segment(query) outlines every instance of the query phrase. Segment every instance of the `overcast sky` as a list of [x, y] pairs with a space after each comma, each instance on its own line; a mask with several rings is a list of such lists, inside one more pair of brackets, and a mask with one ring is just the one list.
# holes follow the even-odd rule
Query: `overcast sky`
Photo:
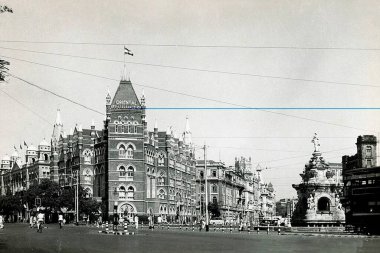
[[[334, 50], [309, 48], [339, 48], [380, 49], [380, 5], [376, 1], [158, 1], [44, 1], [13, 0], [0, 2], [13, 8], [14, 14], [0, 13], [0, 55], [12, 57], [10, 71], [14, 75], [104, 113], [107, 87], [114, 94], [123, 69], [123, 43], [134, 52], [134, 57], [127, 57], [127, 61], [140, 63], [248, 74], [242, 75], [169, 68], [128, 63], [127, 68], [139, 97], [144, 85], [249, 107], [379, 107], [380, 87], [380, 50]], [[186, 116], [188, 114], [195, 144], [209, 146], [208, 159], [223, 160], [227, 165], [232, 165], [236, 156], [252, 157], [254, 166], [269, 167], [263, 172], [265, 180], [273, 182], [278, 198], [296, 196], [291, 184], [300, 182], [299, 176], [313, 151], [312, 137], [315, 131], [320, 135], [321, 149], [327, 162], [340, 162], [342, 155], [355, 153], [356, 136], [380, 132], [380, 110], [270, 110], [274, 112], [296, 116], [294, 117], [254, 110], [148, 110], [147, 117], [149, 130], [153, 129], [155, 118], [162, 132], [170, 125], [179, 133], [184, 130]], [[23, 104], [23, 106], [0, 91], [0, 155], [13, 153], [13, 145], [18, 146], [25, 141], [37, 145], [43, 138], [50, 139], [57, 108], [61, 109], [62, 121], [67, 132], [77, 123], [88, 129], [93, 118], [98, 129], [102, 129], [104, 116], [71, 103], [11, 77], [8, 83], [2, 84], [0, 88]], [[231, 105], [145, 88], [147, 107], [233, 107]], [[112, 60], [106, 61], [53, 55], [14, 50], [9, 48]], [[29, 62], [54, 66], [109, 78], [105, 79], [35, 64]], [[164, 45], [227, 46], [241, 46], [240, 48], [218, 47], [147, 46], [146, 44]], [[59, 44], [6, 42], [12, 40], [35, 42], [68, 42]], [[250, 48], [246, 47], [305, 47], [310, 49], [268, 48]], [[102, 45], [84, 44], [69, 44], [75, 42], [102, 43]], [[289, 79], [320, 80], [325, 82], [312, 82]], [[197, 157], [203, 157], [202, 151], [198, 149]], [[283, 77], [288, 79], [270, 78], [264, 76]]]

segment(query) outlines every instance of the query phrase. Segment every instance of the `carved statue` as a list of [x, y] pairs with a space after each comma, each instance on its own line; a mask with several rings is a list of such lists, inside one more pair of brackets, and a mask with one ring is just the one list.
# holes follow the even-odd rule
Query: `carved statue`
[[340, 199], [338, 194], [336, 194], [335, 199], [335, 204], [339, 210], [342, 210], [342, 204], [340, 203]]
[[311, 193], [307, 201], [308, 205], [308, 209], [314, 209], [314, 197], [312, 195]]
[[314, 150], [315, 148], [314, 152], [319, 152], [320, 150], [320, 144], [319, 139], [317, 133], [315, 133], [313, 138], [311, 142], [314, 144]]

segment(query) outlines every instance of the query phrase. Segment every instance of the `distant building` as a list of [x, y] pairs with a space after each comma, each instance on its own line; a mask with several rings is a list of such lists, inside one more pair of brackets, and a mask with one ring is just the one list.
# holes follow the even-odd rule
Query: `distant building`
[[345, 217], [340, 200], [343, 188], [342, 173], [342, 168], [340, 163], [329, 163], [325, 161], [320, 150], [320, 142], [316, 133], [312, 141], [314, 144], [314, 151], [310, 160], [305, 166], [304, 173], [300, 174], [302, 181], [300, 184], [294, 184], [293, 188], [297, 190], [298, 200], [295, 211], [293, 212], [292, 223], [296, 225], [311, 225], [324, 226], [329, 225], [338, 226], [345, 223]]
[[50, 145], [46, 140], [42, 140], [37, 149], [32, 143], [26, 148], [25, 161], [15, 149], [10, 158], [7, 154], [2, 158], [0, 170], [1, 176], [1, 195], [5, 195], [7, 192], [14, 195], [16, 192], [20, 192], [26, 190], [32, 185], [39, 184], [40, 180], [44, 178], [50, 178], [50, 157], [51, 149]]
[[352, 156], [342, 156], [344, 191], [342, 202], [345, 211], [347, 224], [365, 230], [373, 232], [380, 232], [380, 168], [377, 164], [377, 140], [375, 136], [371, 135], [365, 135], [357, 137], [357, 153]]
[[[216, 162], [212, 160], [207, 160], [206, 166], [207, 170], [208, 199], [209, 203], [217, 203], [220, 210], [220, 216], [228, 222], [238, 222], [242, 221], [257, 224], [261, 218], [270, 218], [275, 215], [275, 205], [274, 201], [275, 193], [272, 185], [264, 183], [260, 175], [261, 171], [253, 171], [252, 166], [251, 159], [242, 158], [235, 158], [235, 166], [231, 166], [227, 167], [223, 162]], [[205, 196], [205, 164], [204, 160], [198, 160], [197, 163], [196, 185], [197, 205], [197, 212], [199, 217], [205, 216], [205, 205], [206, 201]]]

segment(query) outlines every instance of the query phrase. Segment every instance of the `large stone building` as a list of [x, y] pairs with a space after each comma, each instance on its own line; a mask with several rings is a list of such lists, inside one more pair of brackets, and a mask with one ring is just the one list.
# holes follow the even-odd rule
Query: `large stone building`
[[343, 186], [342, 175], [342, 168], [340, 163], [329, 163], [325, 161], [320, 150], [320, 142], [316, 133], [312, 141], [314, 144], [314, 151], [310, 160], [305, 166], [304, 172], [300, 174], [302, 181], [300, 184], [294, 184], [293, 187], [297, 190], [298, 200], [295, 211], [293, 212], [292, 223], [298, 225], [304, 225], [331, 226], [340, 225], [345, 222], [345, 216], [340, 201], [340, 197], [342, 193]]
[[[217, 203], [220, 211], [220, 216], [227, 222], [249, 222], [252, 224], [258, 224], [260, 219], [271, 218], [274, 214], [274, 201], [275, 195], [272, 185], [264, 183], [260, 174], [262, 171], [253, 171], [252, 166], [251, 159], [242, 158], [235, 158], [235, 165], [227, 167], [223, 162], [217, 162], [210, 160], [206, 160], [207, 176], [207, 194], [209, 203]], [[196, 186], [197, 204], [198, 217], [204, 217], [205, 213], [206, 194], [205, 187], [206, 176], [205, 173], [205, 160], [197, 160], [197, 182]]]
[[344, 191], [342, 201], [346, 216], [346, 223], [360, 229], [378, 233], [380, 229], [380, 168], [377, 164], [377, 140], [375, 136], [371, 135], [366, 135], [357, 137], [357, 153], [352, 156], [342, 156]]
[[39, 184], [40, 180], [44, 178], [50, 178], [50, 160], [51, 148], [49, 143], [44, 138], [38, 146], [38, 148], [31, 144], [26, 149], [24, 160], [21, 154], [22, 148], [18, 151], [15, 149], [11, 156], [6, 155], [2, 158], [0, 170], [1, 195], [5, 195], [7, 192], [12, 194], [23, 191], [29, 188], [30, 185]]
[[184, 133], [177, 137], [169, 127], [166, 131], [159, 131], [156, 124], [152, 133], [147, 130], [147, 126], [144, 94], [138, 99], [132, 84], [129, 80], [122, 80], [113, 98], [108, 92], [106, 99], [106, 118], [103, 131], [97, 137], [94, 144], [95, 158], [94, 184], [93, 195], [99, 198], [105, 204], [103, 212], [110, 214], [114, 212], [131, 216], [138, 215], [150, 215], [161, 216], [164, 221], [189, 221], [196, 217], [195, 202], [195, 167], [194, 152], [188, 118]]

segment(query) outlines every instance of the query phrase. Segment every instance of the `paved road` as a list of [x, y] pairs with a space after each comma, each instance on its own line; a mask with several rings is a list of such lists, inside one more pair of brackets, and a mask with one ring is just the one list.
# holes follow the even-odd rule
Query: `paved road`
[[37, 233], [35, 229], [31, 229], [25, 224], [6, 224], [6, 228], [0, 231], [0, 252], [86, 252], [96, 253], [111, 252], [162, 252], [166, 253], [209, 252], [216, 252], [220, 253], [227, 252], [305, 252], [309, 253], [316, 252], [379, 252], [380, 238], [342, 238], [292, 235], [260, 234], [233, 234], [213, 232], [159, 230], [151, 231], [145, 229], [134, 235], [127, 236], [99, 234], [97, 228], [65, 226], [61, 231], [55, 223], [51, 225], [41, 233]]

